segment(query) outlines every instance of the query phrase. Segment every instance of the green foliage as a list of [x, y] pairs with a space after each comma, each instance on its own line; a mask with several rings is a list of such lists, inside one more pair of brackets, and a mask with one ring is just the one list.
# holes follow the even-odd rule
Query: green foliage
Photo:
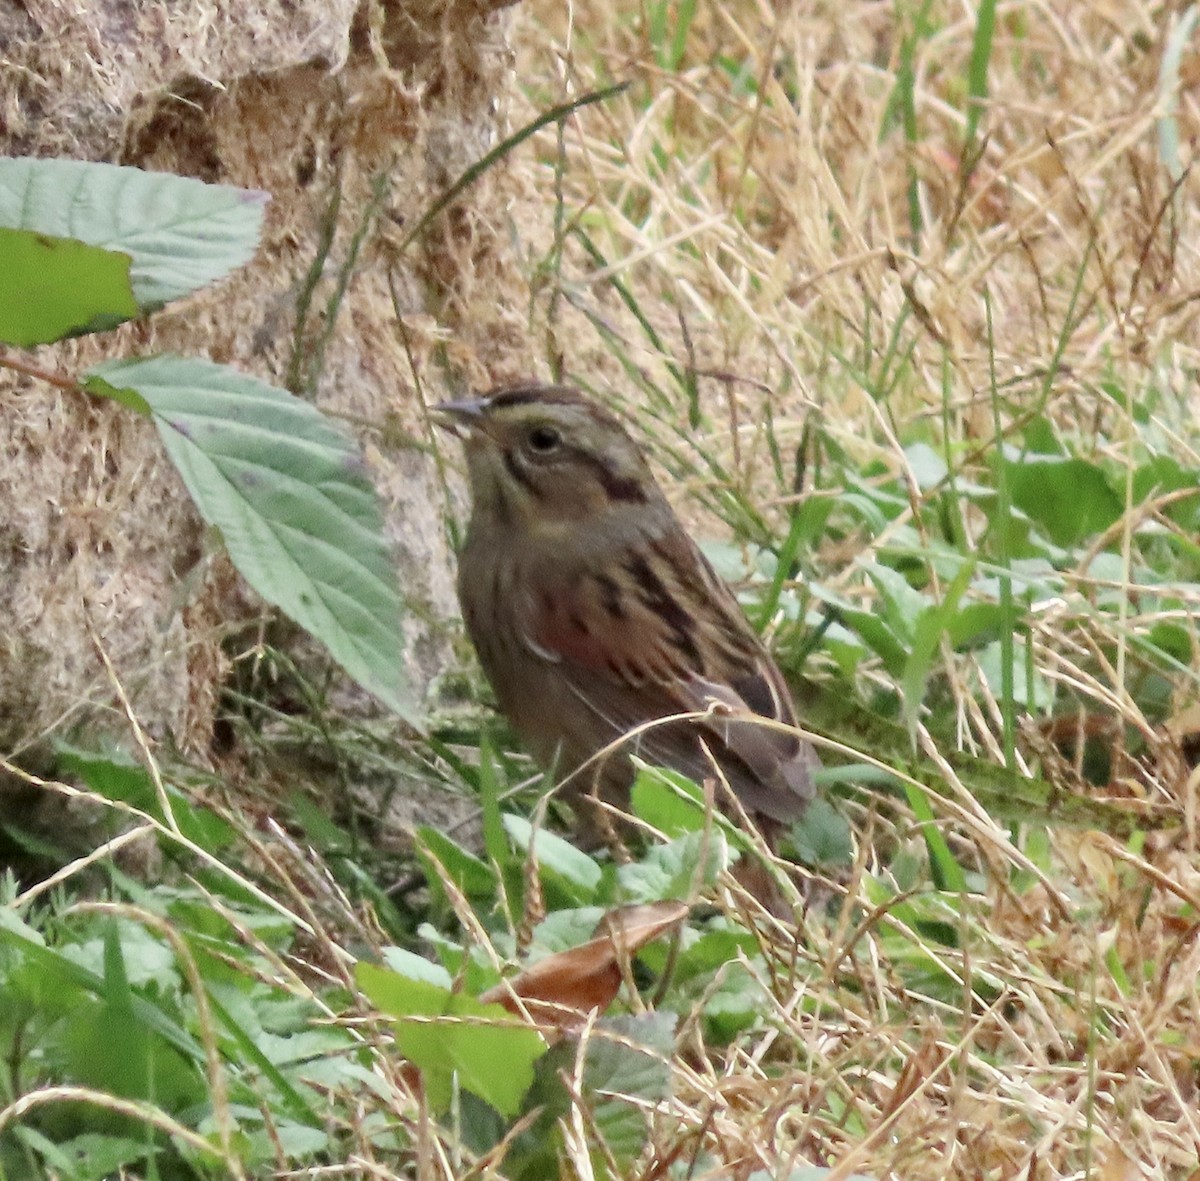
[[[231, 873], [213, 871], [211, 859], [198, 876], [181, 885], [142, 886], [113, 872], [107, 903], [67, 905], [60, 901], [0, 908], [0, 1043], [7, 1066], [0, 1078], [0, 1177], [98, 1179], [123, 1169], [151, 1176], [226, 1177], [234, 1160], [242, 1172], [276, 1164], [282, 1154], [297, 1165], [338, 1157], [341, 1132], [334, 1112], [341, 1096], [355, 1092], [369, 1075], [361, 1043], [346, 1030], [318, 1023], [328, 1009], [303, 989], [278, 979], [278, 959], [296, 940], [296, 924], [251, 895]], [[127, 762], [74, 752], [72, 765], [117, 804], [146, 802], [138, 774]], [[191, 805], [172, 787], [173, 809], [203, 842], [196, 848], [211, 855], [227, 848], [228, 827]], [[72, 1089], [16, 1115], [21, 1096], [37, 1097], [54, 1084]], [[183, 848], [163, 830], [166, 845], [179, 855]]]
[[[950, 404], [970, 396], [946, 363], [943, 418], [926, 413], [927, 372], [913, 361], [923, 325], [911, 302], [883, 321], [872, 301], [845, 341], [830, 340], [825, 397], [853, 387], [887, 426], [886, 444], [847, 438], [813, 416], [801, 448], [775, 422], [790, 377], [782, 378], [759, 431], [778, 488], [749, 487], [718, 448], [695, 448], [721, 426], [690, 358], [666, 337], [670, 318], [605, 251], [601, 210], [580, 210], [564, 236], [607, 278], [610, 308], [570, 291], [644, 404], [656, 455], [726, 522], [736, 539], [706, 546], [791, 674], [820, 681], [800, 690], [801, 718], [826, 741], [822, 797], [782, 843], [838, 897], [826, 909], [820, 883], [797, 915], [797, 938], [752, 927], [715, 887], [759, 855], [744, 832], [705, 805], [703, 790], [673, 773], [642, 767], [633, 788], [632, 813], [661, 836], [632, 845], [628, 862], [576, 847], [520, 810], [519, 769], [478, 726], [448, 724], [421, 749], [480, 795], [483, 847], [424, 826], [413, 850], [430, 888], [402, 914], [362, 842], [303, 796], [278, 811], [318, 861], [296, 914], [281, 906], [271, 870], [242, 874], [246, 834], [174, 781], [160, 784], [128, 760], [74, 749], [63, 766], [122, 813], [157, 824], [166, 880], [146, 887], [105, 866], [108, 908], [90, 908], [43, 896], [0, 910], [0, 1177], [227, 1176], [233, 1161], [253, 1176], [338, 1166], [369, 1147], [377, 1171], [407, 1176], [434, 1136], [456, 1169], [541, 1181], [566, 1172], [568, 1153], [586, 1152], [599, 1177], [644, 1169], [650, 1110], [669, 1096], [678, 1056], [731, 1070], [745, 1064], [806, 1079], [805, 1125], [863, 1139], [880, 1131], [862, 1097], [876, 1092], [921, 1014], [930, 1047], [954, 1046], [956, 1058], [929, 1058], [917, 1090], [947, 1063], [964, 1089], [979, 1061], [1000, 1076], [1004, 1038], [982, 1037], [976, 1059], [967, 1051], [980, 1013], [1003, 1002], [1004, 1021], [1036, 1022], [1020, 948], [1019, 909], [1060, 922], [1053, 824], [1102, 829], [1136, 850], [1153, 817], [1097, 794], [1067, 792], [1036, 759], [1017, 729], [1126, 704], [1130, 749], [1196, 689], [1194, 617], [1200, 590], [1200, 483], [1189, 411], [1157, 389], [1132, 390], [1116, 375], [1096, 389], [1094, 418], [1062, 413], [1052, 397], [1077, 312], [1069, 300], [1056, 350], [1035, 379], [987, 388], [994, 429], [962, 442], [952, 429]], [[516, 962], [529, 966], [586, 943], [614, 904], [672, 898], [696, 903], [674, 937], [638, 951], [613, 1012], [554, 1047], [478, 997]], [[211, 423], [245, 462], [240, 419], [204, 400], [257, 395], [248, 382], [166, 362], [106, 391], [156, 419], [179, 463], [217, 472], [207, 519], [235, 532], [245, 512], [278, 543], [309, 521], [273, 511], [303, 467], [286, 447], [256, 502], [220, 466], [228, 451], [195, 443]], [[920, 153], [931, 109], [920, 73], [922, 52], [945, 32], [938, 7], [922, 1], [898, 11], [891, 110], [880, 134], [907, 140], [909, 240], [925, 232]], [[959, 198], [967, 199], [986, 113], [993, 44], [1021, 41], [1019, 14], [998, 31], [994, 4], [977, 7], [961, 78], [946, 79], [948, 108], [964, 111]], [[389, 934], [418, 930], [419, 945], [378, 948], [364, 929], [352, 931], [357, 991], [309, 949], [312, 920], [341, 897], [319, 893], [326, 869]], [[653, 0], [638, 17], [660, 71], [690, 70], [703, 29], [699, 5]], [[1115, 902], [1097, 964], [1122, 997], [1136, 997], [1155, 967], [1127, 950], [1136, 939]], [[711, 62], [736, 99], [767, 121], [772, 87], [790, 85], [785, 54], [768, 76], [731, 51]], [[604, 92], [555, 108], [467, 171], [404, 235], [406, 246], [500, 154]], [[402, 1054], [419, 1072], [430, 1121], [416, 1143], [385, 1080]], [[331, 515], [356, 499], [317, 419], [298, 419], [292, 441], [303, 452], [312, 430], [335, 487]], [[98, 1096], [13, 1113], [22, 1100], [54, 1084], [92, 1087]], [[831, 1056], [809, 1070], [794, 1032], [804, 1020], [820, 1025]], [[1077, 963], [1064, 950], [1041, 998], [1080, 993]], [[65, 314], [63, 332], [101, 325], [108, 295]], [[958, 816], [1000, 820], [986, 856]], [[675, 145], [656, 142], [652, 162], [663, 182], [677, 179]], [[1178, 168], [1177, 128], [1164, 102], [1162, 157]], [[1163, 89], [1170, 83], [1190, 18], [1170, 35]], [[287, 974], [295, 953], [321, 965], [317, 983]], [[673, 1159], [681, 1175], [727, 1168], [702, 1156]], [[621, 198], [630, 225], [653, 227], [627, 191]], [[1071, 1020], [1056, 1071], [1082, 1044]], [[364, 997], [387, 1015], [386, 1029], [363, 1019]], [[316, 602], [341, 567], [300, 592]], [[682, 177], [671, 194], [690, 203], [695, 177]], [[986, 924], [991, 907], [1007, 911], [1002, 935]], [[825, 1172], [798, 1165], [782, 1175], [807, 1181]], [[893, 1114], [916, 1092], [896, 1086]], [[596, 369], [564, 376], [588, 387]], [[1111, 761], [1091, 781], [1109, 788]]]
[[[126, 318], [136, 310], [149, 311], [201, 289], [249, 261], [258, 245], [267, 195], [159, 172], [65, 159], [0, 158], [0, 226], [33, 232], [45, 238], [73, 241], [129, 257], [129, 283], [137, 309], [113, 305], [106, 310], [112, 315]], [[47, 302], [59, 303], [75, 280], [69, 270], [52, 292], [44, 287]]]
[[86, 390], [142, 406], [154, 420], [165, 448], [204, 519], [218, 528], [232, 561], [253, 588], [323, 642], [348, 672], [403, 716], [415, 717], [404, 691], [399, 630], [401, 603], [377, 501], [355, 443], [311, 405], [281, 390], [208, 361], [164, 356], [148, 359], [107, 362], [94, 368], [84, 382]]
[[26, 348], [74, 335], [113, 327], [138, 313], [130, 286], [130, 257], [66, 238], [54, 238], [27, 230], [0, 227], [0, 255], [5, 265], [5, 281], [0, 287], [0, 340]]
[[[204, 519], [219, 529], [235, 566], [262, 596], [319, 639], [351, 675], [414, 725], [418, 714], [405, 692], [400, 635], [401, 602], [375, 494], [354, 441], [312, 407], [281, 390], [209, 361], [166, 356], [105, 362], [84, 378], [81, 389], [116, 400], [153, 418], [167, 451]], [[138, 169], [60, 160], [0, 159], [0, 268], [7, 278], [0, 296], [0, 340], [24, 346], [102, 329], [200, 289], [250, 259], [258, 241], [266, 195]]]
[[462, 1087], [508, 1118], [516, 1115], [534, 1079], [534, 1065], [547, 1048], [543, 1038], [524, 1021], [510, 1016], [499, 1004], [481, 1004], [471, 997], [432, 982], [362, 963], [357, 967], [356, 980], [376, 1008], [394, 1020], [397, 1048], [421, 1073], [425, 1093], [434, 1111], [443, 1115], [450, 1109], [455, 1087]]
[[[0, 1176], [101, 1178], [116, 1168], [178, 1177], [225, 1177], [234, 1161], [248, 1175], [280, 1166], [295, 1169], [343, 1159], [353, 1143], [400, 1168], [413, 1146], [391, 1126], [362, 1127], [343, 1112], [357, 1090], [371, 1087], [377, 1045], [327, 1018], [353, 1002], [342, 986], [329, 981], [317, 994], [280, 969], [303, 931], [302, 921], [229, 866], [239, 861], [246, 835], [169, 777], [152, 777], [125, 757], [65, 748], [61, 764], [115, 810], [154, 822], [169, 874], [157, 885], [141, 885], [110, 866], [105, 903], [0, 905], [0, 1052], [10, 1069], [0, 1076]], [[570, 1039], [549, 1051], [541, 1035], [500, 1008], [474, 999], [498, 980], [494, 960], [478, 941], [463, 942], [429, 924], [421, 932], [436, 961], [396, 947], [359, 962], [354, 973], [361, 995], [393, 1023], [396, 1055], [420, 1071], [421, 1091], [448, 1134], [452, 1125], [475, 1152], [491, 1151], [507, 1138], [506, 1174], [537, 1181], [558, 1176], [566, 1149], [564, 1124], [576, 1103], [587, 1104], [587, 1140], [598, 1171], [630, 1165], [645, 1147], [647, 1107], [669, 1095], [676, 1016], [705, 998], [705, 1030], [724, 1041], [762, 1026], [762, 953], [752, 933], [718, 915], [689, 921], [673, 954], [652, 943], [639, 958], [638, 974], [669, 986], [659, 1012], [603, 1017], [581, 1044]], [[481, 861], [443, 834], [423, 833], [422, 853], [433, 881], [454, 882], [472, 900], [477, 922], [495, 948], [515, 955], [514, 934], [501, 891], [528, 881], [524, 868], [531, 851], [539, 859], [541, 892], [564, 903], [534, 929], [528, 953], [534, 960], [586, 944], [604, 910], [618, 901], [662, 898], [707, 887], [729, 859], [721, 830], [688, 831], [617, 869], [510, 814], [501, 817], [508, 837], [501, 863]], [[23, 1097], [48, 1094], [63, 1087], [62, 1097], [17, 1115]], [[731, 969], [734, 956], [755, 967]]]
[[608, 1176], [607, 1161], [621, 1168], [630, 1166], [642, 1152], [647, 1137], [644, 1106], [668, 1098], [671, 1090], [670, 1057], [674, 1048], [674, 1015], [667, 1013], [615, 1016], [598, 1022], [582, 1051], [572, 1042], [559, 1043], [539, 1062], [537, 1075], [527, 1101], [528, 1110], [537, 1115], [528, 1129], [519, 1136], [510, 1155], [510, 1175], [526, 1181], [549, 1181], [562, 1175], [565, 1127], [571, 1113], [571, 1092], [564, 1082], [578, 1077], [578, 1094], [594, 1097], [589, 1112], [594, 1139], [593, 1167]]

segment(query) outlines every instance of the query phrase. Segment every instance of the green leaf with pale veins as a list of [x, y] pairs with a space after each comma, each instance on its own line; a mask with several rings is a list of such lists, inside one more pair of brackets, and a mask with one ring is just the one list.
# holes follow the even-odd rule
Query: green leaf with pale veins
[[259, 242], [267, 194], [159, 172], [87, 161], [0, 157], [0, 226], [68, 239], [128, 255], [131, 259], [130, 280], [134, 299], [141, 310], [151, 310], [212, 283], [250, 260]]
[[569, 887], [579, 900], [591, 901], [601, 883], [602, 871], [595, 860], [568, 842], [544, 829], [536, 830], [525, 818], [505, 813], [502, 818], [504, 828], [515, 845], [524, 852], [535, 851], [540, 867], [555, 874]]
[[205, 360], [164, 357], [106, 362], [91, 371], [83, 384], [93, 394], [116, 398], [151, 414], [170, 457], [204, 519], [220, 530], [234, 565], [259, 594], [322, 642], [350, 675], [411, 723], [417, 719], [402, 678], [401, 603], [378, 504], [355, 442], [306, 402], [248, 376]]

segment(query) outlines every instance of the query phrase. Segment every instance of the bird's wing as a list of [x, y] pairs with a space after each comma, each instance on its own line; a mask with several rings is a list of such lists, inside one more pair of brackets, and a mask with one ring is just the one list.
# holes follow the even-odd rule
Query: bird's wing
[[783, 679], [731, 594], [687, 536], [680, 532], [652, 542], [599, 572], [549, 580], [538, 599], [529, 603], [524, 637], [531, 652], [553, 663], [572, 689], [616, 737], [644, 723], [679, 714], [705, 712], [707, 716], [694, 722], [651, 727], [638, 738], [638, 750], [647, 760], [669, 766], [700, 781], [714, 772], [704, 749], [708, 747], [746, 809], [786, 822], [798, 818], [814, 793], [812, 771], [818, 762], [810, 745], [786, 727], [795, 727], [794, 710]]

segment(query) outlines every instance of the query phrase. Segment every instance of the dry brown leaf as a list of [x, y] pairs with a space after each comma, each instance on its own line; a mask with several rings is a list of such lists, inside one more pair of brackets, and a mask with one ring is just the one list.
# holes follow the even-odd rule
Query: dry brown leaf
[[591, 1010], [604, 1010], [615, 999], [623, 978], [622, 963], [648, 943], [677, 926], [689, 912], [686, 904], [677, 900], [619, 907], [607, 913], [596, 926], [595, 938], [575, 948], [547, 956], [509, 980], [504, 981], [479, 996], [483, 1003], [498, 1003], [516, 1015], [527, 1013], [536, 1021], [569, 1030], [581, 1027]]

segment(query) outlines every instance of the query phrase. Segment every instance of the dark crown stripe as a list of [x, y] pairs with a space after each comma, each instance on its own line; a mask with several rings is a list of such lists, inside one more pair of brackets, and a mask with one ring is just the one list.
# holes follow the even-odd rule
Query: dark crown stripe
[[575, 388], [563, 385], [545, 385], [531, 382], [496, 388], [484, 395], [490, 409], [513, 407], [532, 404], [579, 404], [583, 399], [581, 393]]

